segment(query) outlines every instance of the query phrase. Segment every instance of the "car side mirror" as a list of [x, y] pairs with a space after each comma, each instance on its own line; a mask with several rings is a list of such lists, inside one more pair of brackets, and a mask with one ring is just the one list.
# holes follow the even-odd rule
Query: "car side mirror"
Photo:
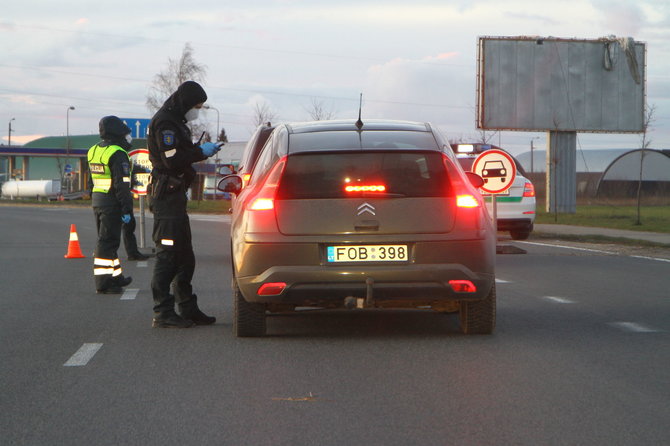
[[232, 193], [237, 194], [242, 190], [243, 182], [242, 178], [238, 175], [228, 175], [221, 179], [217, 185], [217, 190], [224, 192]]
[[471, 184], [477, 189], [484, 185], [484, 181], [483, 178], [476, 174], [472, 172], [468, 171], [466, 174]]

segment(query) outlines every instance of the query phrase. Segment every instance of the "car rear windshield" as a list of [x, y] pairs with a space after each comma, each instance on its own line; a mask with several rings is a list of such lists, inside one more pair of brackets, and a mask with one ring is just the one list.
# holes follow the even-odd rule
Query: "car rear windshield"
[[406, 148], [431, 149], [435, 150], [440, 149], [432, 133], [423, 131], [388, 131], [372, 130], [359, 132], [355, 131], [329, 131], [291, 134], [290, 139], [290, 152], [319, 150], [350, 149], [360, 148], [365, 149]]
[[442, 156], [439, 152], [405, 151], [391, 151], [341, 152], [318, 152], [302, 153], [289, 156], [279, 187], [277, 199], [302, 199], [341, 198], [367, 196], [380, 197], [434, 197], [453, 196]]

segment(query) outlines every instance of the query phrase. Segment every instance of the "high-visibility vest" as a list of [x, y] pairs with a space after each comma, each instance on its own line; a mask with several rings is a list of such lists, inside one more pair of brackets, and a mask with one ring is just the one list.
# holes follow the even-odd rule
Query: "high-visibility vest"
[[123, 148], [117, 145], [111, 145], [103, 147], [96, 144], [90, 148], [87, 155], [93, 186], [92, 192], [108, 193], [112, 185], [112, 180], [111, 171], [109, 168], [109, 159], [119, 150], [126, 152]]

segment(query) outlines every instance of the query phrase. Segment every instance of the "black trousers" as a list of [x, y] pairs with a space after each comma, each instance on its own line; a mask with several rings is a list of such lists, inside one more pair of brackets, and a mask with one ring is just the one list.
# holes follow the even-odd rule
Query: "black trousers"
[[175, 301], [181, 314], [189, 313], [198, 307], [191, 283], [195, 268], [195, 257], [192, 245], [190, 222], [186, 210], [186, 198], [179, 193], [172, 193], [153, 201], [154, 219], [153, 233], [152, 237], [156, 247], [156, 260], [151, 284], [154, 304], [153, 311], [158, 314], [169, 315], [175, 311]]
[[122, 226], [122, 212], [120, 208], [111, 206], [109, 207], [93, 207], [96, 224], [98, 237], [94, 257], [94, 274], [96, 290], [104, 290], [117, 285], [118, 281], [122, 277], [122, 271], [119, 258], [117, 253], [120, 245]]
[[127, 224], [123, 224], [122, 233], [125, 250], [128, 256], [136, 255], [138, 252], [137, 240], [135, 235], [136, 225], [136, 220], [133, 213], [131, 216], [131, 221]]

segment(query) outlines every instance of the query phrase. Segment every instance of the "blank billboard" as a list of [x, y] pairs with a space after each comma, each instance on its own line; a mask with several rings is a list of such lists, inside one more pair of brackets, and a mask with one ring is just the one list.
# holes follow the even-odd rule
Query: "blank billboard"
[[646, 45], [628, 38], [618, 39], [613, 37], [591, 40], [527, 37], [480, 37], [478, 46], [477, 127], [486, 130], [561, 131], [622, 133], [642, 132], [644, 123], [646, 70]]

